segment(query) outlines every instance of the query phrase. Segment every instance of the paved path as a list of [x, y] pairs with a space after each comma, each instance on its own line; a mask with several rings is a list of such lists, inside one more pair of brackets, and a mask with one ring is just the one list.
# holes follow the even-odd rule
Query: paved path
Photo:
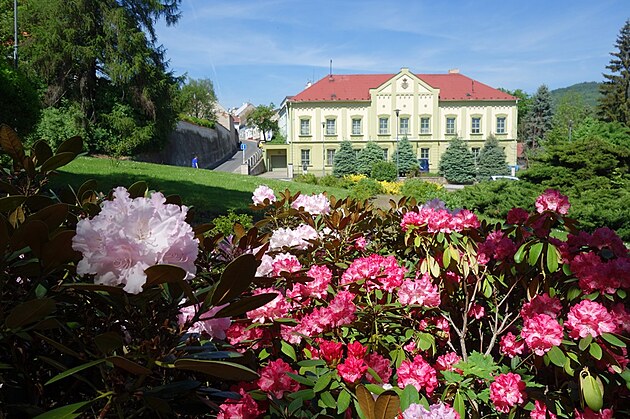
[[[214, 169], [212, 170], [218, 171], [236, 173], [240, 173], [240, 167], [243, 161], [243, 152], [239, 150], [232, 157], [222, 164]], [[246, 144], [245, 156], [245, 160], [252, 156], [257, 150], [257, 141], [253, 140], [242, 140], [243, 144]]]

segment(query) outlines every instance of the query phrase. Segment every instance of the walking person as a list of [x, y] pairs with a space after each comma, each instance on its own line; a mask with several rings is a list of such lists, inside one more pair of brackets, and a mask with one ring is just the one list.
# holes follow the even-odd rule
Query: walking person
[[191, 164], [193, 168], [199, 168], [198, 163], [198, 156], [195, 154], [194, 154], [192, 159], [192, 163]]

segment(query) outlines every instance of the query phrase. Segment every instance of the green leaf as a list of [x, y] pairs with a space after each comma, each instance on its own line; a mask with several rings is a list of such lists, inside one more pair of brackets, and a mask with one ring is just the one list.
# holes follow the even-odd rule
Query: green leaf
[[64, 152], [55, 155], [46, 160], [42, 165], [40, 170], [44, 173], [52, 171], [64, 166], [72, 161], [76, 156], [76, 154], [71, 152]]
[[326, 366], [326, 362], [324, 360], [318, 359], [309, 359], [307, 360], [303, 360], [298, 362], [298, 365], [301, 367]]
[[399, 396], [393, 390], [388, 390], [379, 395], [375, 403], [374, 410], [374, 419], [390, 419], [396, 417], [400, 408], [400, 401]]
[[595, 342], [592, 342], [589, 347], [589, 353], [597, 360], [601, 360], [603, 354], [600, 345]]
[[334, 409], [336, 406], [336, 402], [330, 392], [326, 391], [326, 392], [321, 393], [320, 398], [324, 405], [324, 407], [326, 407]]
[[536, 243], [530, 248], [528, 256], [528, 262], [530, 266], [535, 266], [541, 255], [543, 247], [543, 243]]
[[148, 184], [144, 181], [139, 181], [134, 183], [128, 188], [128, 192], [130, 196], [130, 198], [134, 199], [135, 198], [145, 197], [146, 193], [148, 189]]
[[304, 377], [300, 375], [292, 373], [287, 373], [287, 375], [295, 381], [301, 384], [311, 387], [313, 387], [316, 383], [314, 379]]
[[333, 375], [332, 372], [327, 372], [318, 378], [313, 388], [313, 391], [317, 393], [327, 388], [331, 381]]
[[178, 359], [174, 364], [177, 369], [189, 370], [204, 373], [216, 377], [229, 380], [238, 381], [252, 381], [259, 378], [259, 375], [254, 371], [242, 365], [224, 361], [207, 360], [185, 359]]
[[47, 381], [44, 385], [48, 385], [63, 379], [83, 370], [99, 364], [105, 361], [105, 359], [98, 359], [100, 360], [95, 360], [78, 366], [67, 370], [59, 374]]
[[117, 349], [121, 348], [124, 344], [123, 340], [121, 336], [115, 332], [108, 332], [98, 335], [94, 339], [96, 345], [103, 354], [107, 354]]
[[240, 256], [228, 265], [222, 274], [211, 300], [212, 305], [220, 305], [228, 302], [240, 295], [247, 290], [254, 279], [258, 265], [258, 262], [253, 254], [246, 254]]
[[80, 136], [74, 136], [61, 143], [57, 149], [56, 154], [68, 152], [72, 153], [76, 155], [80, 154], [83, 150], [83, 142]]
[[162, 264], [158, 265], [154, 265], [149, 267], [144, 271], [147, 276], [146, 282], [143, 288], [147, 289], [155, 285], [163, 283], [174, 283], [183, 281], [186, 275], [186, 271], [182, 268], [175, 265]]
[[255, 309], [262, 306], [275, 299], [279, 295], [276, 293], [264, 293], [242, 298], [221, 309], [215, 314], [214, 318], [227, 317], [234, 317]]
[[552, 273], [557, 271], [558, 269], [558, 251], [555, 246], [548, 242], [547, 247], [547, 256], [546, 260], [547, 268]]
[[570, 301], [574, 300], [582, 294], [582, 290], [580, 288], [574, 287], [572, 287], [568, 290], [567, 295], [567, 299]]
[[281, 351], [295, 362], [297, 359], [295, 350], [290, 344], [285, 341], [281, 341]]
[[81, 413], [76, 413], [76, 411], [89, 404], [93, 402], [93, 399], [88, 401], [80, 402], [60, 407], [46, 412], [35, 417], [34, 419], [73, 419], [81, 416]]
[[448, 267], [450, 265], [451, 259], [451, 255], [450, 248], [448, 247], [444, 249], [443, 256], [443, 265], [444, 267]]
[[601, 337], [609, 343], [614, 346], [621, 347], [626, 347], [626, 343], [622, 341], [614, 335], [610, 333], [602, 333]]
[[527, 248], [527, 243], [525, 243], [521, 245], [517, 251], [514, 256], [514, 259], [517, 264], [519, 264], [523, 261], [526, 248]]
[[146, 375], [150, 375], [152, 371], [145, 367], [140, 365], [135, 362], [123, 357], [119, 356], [112, 356], [105, 359], [109, 362], [116, 366], [124, 370], [133, 374], [141, 376]]
[[581, 351], [583, 351], [589, 346], [592, 341], [593, 338], [591, 334], [588, 334], [587, 336], [579, 340], [578, 347]]
[[355, 389], [357, 400], [363, 414], [366, 419], [374, 419], [374, 410], [375, 402], [370, 391], [363, 385], [359, 384]]
[[590, 409], [597, 413], [603, 406], [603, 387], [598, 377], [594, 377], [583, 371], [580, 375], [580, 381], [581, 389], [584, 400]]
[[22, 195], [13, 195], [1, 198], [0, 199], [0, 212], [4, 213], [8, 213], [13, 211], [23, 203], [27, 198], [26, 196]]
[[340, 414], [346, 411], [348, 408], [350, 404], [351, 400], [351, 394], [346, 390], [342, 390], [339, 395], [337, 401], [337, 413]]
[[547, 356], [548, 356], [550, 361], [555, 365], [559, 367], [563, 367], [564, 366], [566, 361], [566, 357], [562, 350], [557, 346], [552, 346], [550, 350], [548, 351]]
[[49, 315], [55, 308], [55, 301], [49, 298], [42, 298], [25, 302], [14, 307], [6, 318], [5, 323], [6, 327], [10, 329], [17, 329], [21, 327], [38, 321]]
[[413, 385], [409, 384], [404, 389], [400, 397], [400, 406], [402, 411], [406, 410], [410, 405], [419, 402], [419, 393]]
[[456, 393], [453, 404], [453, 409], [459, 413], [460, 417], [461, 418], [465, 418], [465, 408], [464, 399], [461, 394], [459, 390]]
[[0, 124], [0, 145], [2, 148], [13, 160], [21, 163], [25, 159], [25, 154], [22, 143], [17, 134], [12, 128], [5, 124]]

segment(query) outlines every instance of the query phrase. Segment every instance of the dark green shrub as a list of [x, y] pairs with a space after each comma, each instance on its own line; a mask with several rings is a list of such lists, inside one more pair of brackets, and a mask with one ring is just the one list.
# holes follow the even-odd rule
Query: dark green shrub
[[382, 187], [378, 181], [368, 178], [366, 178], [359, 181], [352, 189], [350, 196], [355, 199], [362, 200], [368, 199], [382, 193]]
[[384, 161], [384, 157], [383, 150], [374, 142], [371, 141], [366, 144], [365, 148], [360, 151], [357, 157], [357, 172], [364, 175], [369, 176], [371, 172], [372, 166], [378, 162]]
[[199, 118], [184, 114], [180, 114], [179, 116], [180, 120], [188, 122], [193, 124], [211, 129], [215, 129], [215, 121], [207, 120], [209, 119]]
[[450, 142], [448, 147], [442, 156], [439, 165], [439, 169], [440, 175], [444, 176], [449, 183], [460, 184], [469, 184], [474, 181], [476, 173], [474, 157], [468, 148], [465, 142], [460, 138], [454, 138]]
[[381, 161], [375, 163], [372, 167], [371, 173], [370, 177], [378, 181], [393, 181], [397, 180], [396, 167], [395, 163], [389, 162]]
[[436, 198], [440, 199], [444, 201], [449, 192], [445, 190], [443, 186], [417, 178], [412, 178], [406, 180], [401, 188], [401, 195], [415, 198], [418, 203], [421, 204]]
[[333, 175], [327, 175], [318, 179], [318, 184], [322, 186], [335, 187], [345, 187], [343, 180], [338, 178]]
[[214, 227], [210, 232], [215, 235], [220, 233], [227, 236], [234, 234], [234, 225], [238, 223], [246, 229], [250, 229], [253, 225], [253, 217], [248, 214], [238, 214], [231, 210], [229, 210], [227, 215], [220, 216], [216, 218], [212, 221]]
[[0, 123], [5, 123], [15, 129], [23, 136], [29, 133], [39, 118], [41, 105], [39, 96], [35, 84], [25, 76], [22, 72], [7, 65], [3, 56], [0, 60]]
[[30, 136], [30, 142], [33, 143], [39, 140], [43, 140], [54, 150], [64, 141], [69, 138], [75, 136], [80, 136], [85, 138], [87, 133], [84, 128], [84, 116], [78, 104], [74, 103], [64, 103], [62, 106], [45, 108], [42, 112], [39, 122]]
[[350, 141], [344, 140], [341, 144], [339, 150], [334, 154], [333, 175], [337, 177], [343, 177], [343, 176], [357, 173], [357, 160], [355, 152]]
[[506, 180], [500, 181], [485, 182], [470, 186], [468, 186], [461, 190], [454, 192], [462, 202], [464, 207], [484, 216], [496, 219], [505, 217], [510, 209], [514, 207], [520, 207], [532, 211], [534, 210], [533, 204], [536, 198], [543, 188], [535, 186], [527, 182]]
[[305, 173], [307, 174], [300, 174], [293, 177], [294, 182], [311, 184], [316, 185], [318, 184], [318, 179], [314, 174], [310, 173]]
[[489, 180], [492, 175], [509, 175], [509, 171], [506, 160], [506, 155], [503, 149], [499, 144], [498, 140], [491, 134], [487, 139], [483, 147], [480, 151], [477, 161], [477, 181], [484, 181]]
[[404, 175], [412, 171], [412, 170], [419, 169], [418, 164], [415, 153], [410, 142], [405, 135], [398, 143], [396, 153], [392, 156], [394, 165], [398, 164], [399, 171], [399, 175]]

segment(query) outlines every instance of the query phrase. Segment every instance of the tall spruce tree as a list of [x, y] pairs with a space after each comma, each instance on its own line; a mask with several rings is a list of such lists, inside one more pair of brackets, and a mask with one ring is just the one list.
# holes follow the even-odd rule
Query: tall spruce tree
[[442, 156], [439, 165], [439, 171], [440, 175], [444, 176], [449, 183], [462, 184], [471, 184], [475, 179], [476, 172], [474, 156], [468, 148], [465, 142], [461, 138], [457, 137], [451, 140], [448, 147]]
[[612, 58], [606, 67], [610, 72], [610, 74], [603, 74], [605, 81], [600, 87], [601, 95], [598, 106], [598, 116], [603, 120], [609, 122], [620, 122], [630, 126], [630, 18], [620, 31], [615, 44], [617, 51], [611, 52]]
[[372, 170], [372, 166], [376, 163], [380, 161], [384, 161], [384, 153], [382, 149], [374, 142], [371, 141], [366, 144], [365, 148], [361, 150], [358, 154], [357, 159], [357, 172], [364, 175], [369, 176]]
[[538, 89], [536, 93], [532, 98], [531, 107], [527, 119], [527, 131], [526, 146], [531, 149], [535, 149], [539, 146], [540, 142], [544, 140], [547, 132], [551, 130], [553, 116], [551, 96], [547, 85], [541, 85]]
[[509, 171], [506, 160], [506, 155], [503, 149], [494, 135], [490, 135], [486, 140], [483, 147], [480, 151], [477, 161], [477, 180], [482, 181], [487, 180], [494, 175], [508, 175]]
[[347, 140], [341, 142], [339, 150], [334, 154], [333, 171], [333, 175], [337, 177], [342, 177], [346, 175], [357, 174], [357, 158], [351, 142]]
[[[405, 175], [411, 171], [418, 168], [418, 162], [417, 160], [411, 144], [405, 135], [398, 143], [396, 152], [397, 154], [399, 172], [398, 175]], [[393, 157], [393, 161], [396, 162], [396, 153]]]

